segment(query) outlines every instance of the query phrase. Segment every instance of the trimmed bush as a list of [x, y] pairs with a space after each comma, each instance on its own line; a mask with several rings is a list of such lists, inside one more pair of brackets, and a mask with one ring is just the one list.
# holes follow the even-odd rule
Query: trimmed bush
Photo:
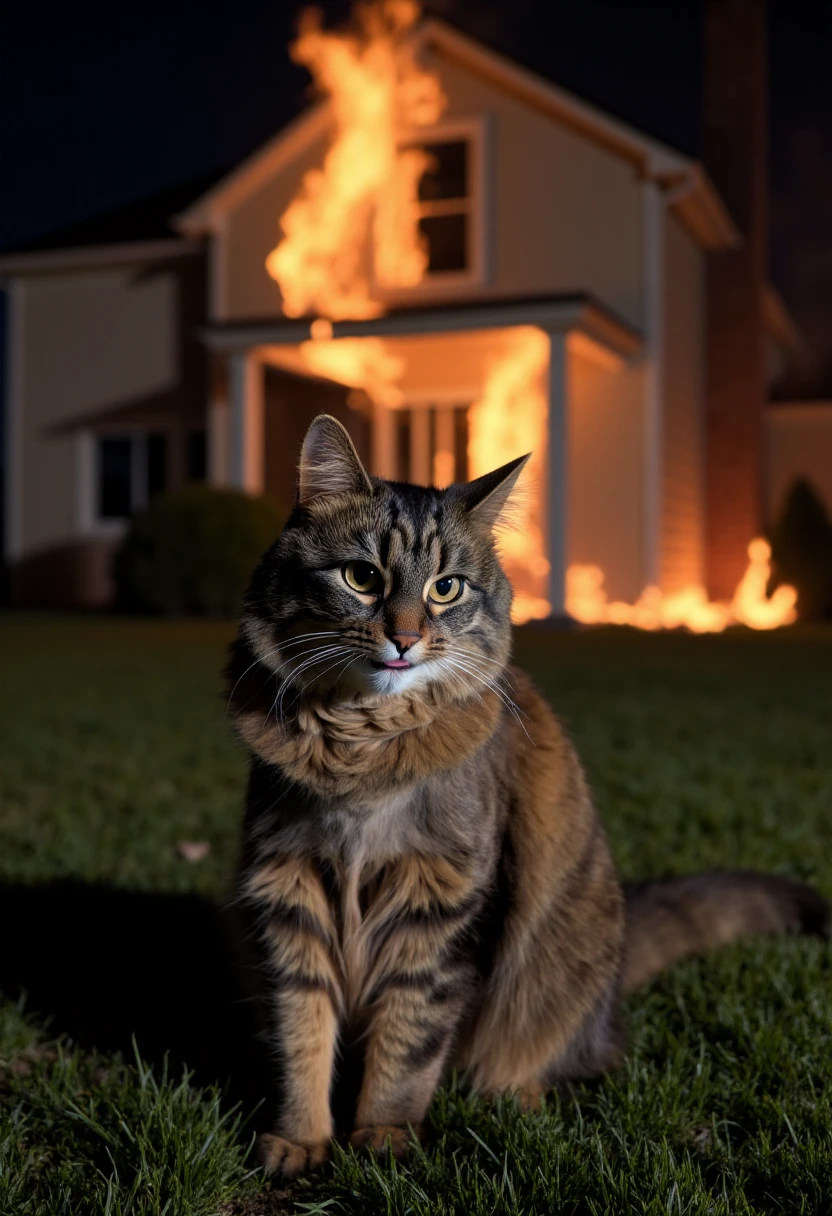
[[229, 617], [236, 614], [254, 565], [267, 547], [277, 538], [281, 525], [280, 513], [272, 501], [264, 497], [251, 497], [234, 490], [196, 485], [155, 498], [146, 511], [133, 519], [128, 532], [114, 559], [114, 570], [119, 606], [129, 611], [179, 615], [188, 614]]
[[796, 587], [798, 594], [797, 609], [802, 620], [820, 620], [832, 618], [832, 525], [822, 502], [810, 484], [805, 479], [798, 479], [789, 488], [780, 516], [771, 532], [773, 584], [789, 583]]

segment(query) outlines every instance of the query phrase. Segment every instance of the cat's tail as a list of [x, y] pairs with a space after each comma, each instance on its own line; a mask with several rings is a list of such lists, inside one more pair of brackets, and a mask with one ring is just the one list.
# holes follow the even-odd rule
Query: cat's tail
[[626, 951], [622, 982], [623, 994], [632, 993], [674, 962], [746, 936], [794, 932], [825, 936], [832, 936], [832, 905], [810, 886], [784, 877], [740, 871], [711, 872], [652, 880], [625, 886], [626, 912]]

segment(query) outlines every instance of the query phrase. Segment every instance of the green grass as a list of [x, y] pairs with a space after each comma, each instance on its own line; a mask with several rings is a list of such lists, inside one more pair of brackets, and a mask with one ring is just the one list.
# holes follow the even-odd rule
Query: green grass
[[[832, 951], [814, 940], [757, 941], [678, 967], [628, 1006], [632, 1048], [624, 1071], [552, 1099], [543, 1113], [523, 1117], [511, 1103], [480, 1104], [452, 1085], [433, 1103], [429, 1141], [400, 1166], [339, 1152], [334, 1167], [289, 1189], [265, 1190], [248, 1153], [262, 1091], [262, 1063], [251, 1050], [246, 1006], [237, 1002], [220, 913], [233, 866], [246, 764], [223, 719], [219, 672], [229, 629], [220, 625], [8, 617], [0, 625], [0, 986], [8, 995], [0, 1007], [0, 1215], [55, 1216], [309, 1212], [378, 1214], [699, 1213], [827, 1213], [832, 1207]], [[809, 879], [832, 895], [832, 635], [638, 636], [621, 630], [551, 635], [528, 631], [517, 652], [566, 719], [587, 766], [622, 872], [628, 877], [713, 866], [752, 866]], [[190, 865], [175, 852], [179, 839], [210, 840], [210, 857]]]

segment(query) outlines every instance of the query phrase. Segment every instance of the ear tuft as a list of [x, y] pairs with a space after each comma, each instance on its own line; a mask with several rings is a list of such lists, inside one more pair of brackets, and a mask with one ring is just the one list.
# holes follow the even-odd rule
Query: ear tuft
[[299, 465], [298, 488], [298, 500], [301, 505], [328, 495], [349, 492], [372, 492], [372, 484], [358, 456], [349, 434], [340, 422], [330, 415], [318, 415], [310, 425], [303, 442]]
[[518, 479], [530, 457], [530, 453], [513, 460], [469, 483], [453, 488], [470, 515], [489, 529], [494, 528], [507, 506]]

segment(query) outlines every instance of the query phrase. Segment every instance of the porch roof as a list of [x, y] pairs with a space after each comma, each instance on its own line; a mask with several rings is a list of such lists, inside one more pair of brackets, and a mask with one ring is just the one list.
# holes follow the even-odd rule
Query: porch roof
[[[644, 335], [588, 293], [575, 292], [532, 297], [440, 303], [424, 306], [391, 308], [379, 317], [365, 320], [345, 320], [332, 323], [332, 338], [401, 336], [455, 332], [532, 325], [549, 332], [577, 332], [619, 359], [629, 359], [642, 351]], [[295, 345], [310, 339], [314, 317], [292, 319], [280, 317], [217, 322], [203, 328], [200, 334], [210, 350], [231, 354], [263, 346]]]

